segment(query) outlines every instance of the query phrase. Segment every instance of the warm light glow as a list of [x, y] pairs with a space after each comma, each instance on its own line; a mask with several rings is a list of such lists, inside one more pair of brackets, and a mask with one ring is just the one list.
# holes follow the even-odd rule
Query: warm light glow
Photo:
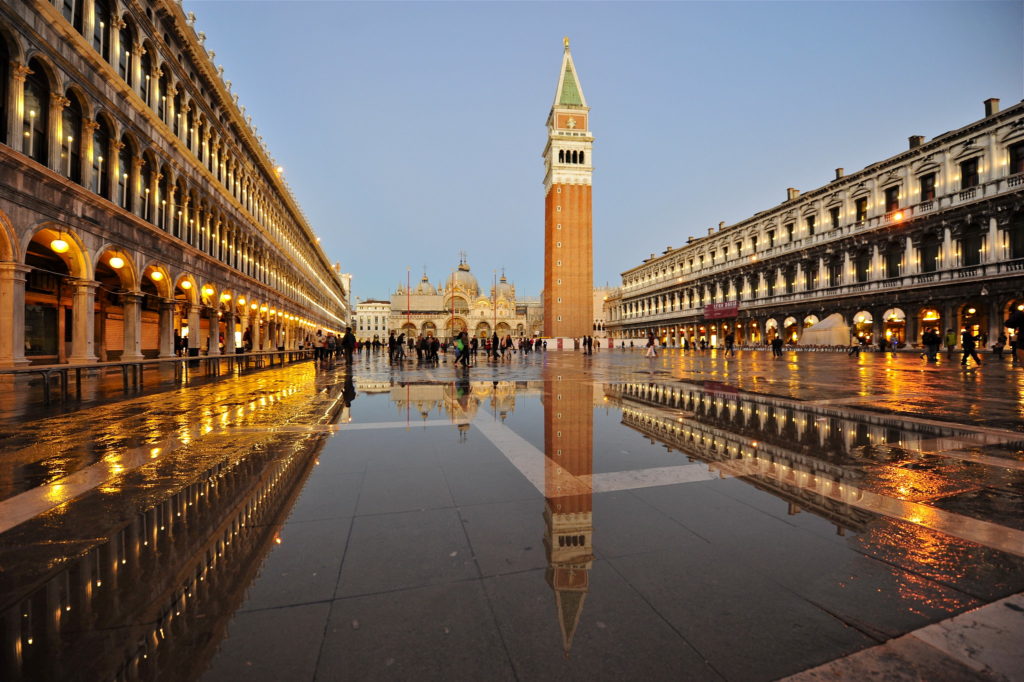
[[246, 302], [246, 300], [244, 297], [240, 297], [238, 300], [238, 304], [244, 306]]
[[226, 293], [222, 294], [221, 299], [223, 301], [230, 301], [232, 297], [230, 293]]
[[64, 240], [59, 238], [53, 240], [50, 245], [50, 247], [54, 252], [59, 253], [65, 253], [70, 249], [69, 244]]
[[180, 286], [183, 290], [187, 290], [191, 288], [192, 285], [190, 281], [186, 280], [181, 282]]
[[159, 271], [154, 271], [150, 273], [150, 278], [154, 281], [159, 281], [163, 279], [163, 273]]
[[252, 303], [250, 307], [251, 307], [252, 310], [256, 310], [258, 308], [258, 304], [256, 303]]
[[976, 313], [976, 309], [972, 307], [967, 310], [968, 314], [972, 314], [972, 315]]
[[899, 211], [897, 211], [897, 212], [893, 214], [893, 220], [897, 221], [901, 221], [902, 220], [904, 216], [903, 212]]
[[204, 287], [202, 291], [203, 295], [209, 296], [213, 295], [214, 291], [212, 287]]
[[125, 265], [125, 261], [121, 258], [117, 256], [112, 256], [108, 262], [110, 266], [115, 269], [121, 269]]

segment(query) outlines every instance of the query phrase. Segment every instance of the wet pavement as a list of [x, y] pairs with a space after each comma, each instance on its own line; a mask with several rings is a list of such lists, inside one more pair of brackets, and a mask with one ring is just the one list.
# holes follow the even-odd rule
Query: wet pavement
[[[991, 360], [978, 370], [961, 371], [957, 358], [930, 366], [915, 355], [789, 353], [777, 361], [764, 352], [664, 354], [657, 359], [607, 349], [593, 356], [553, 351], [470, 368], [391, 366], [379, 357], [360, 356], [352, 369], [299, 364], [62, 412], [0, 422], [0, 680], [687, 679], [769, 680], [792, 675], [902, 638], [1024, 590], [1024, 370]], [[910, 655], [936, 663], [942, 649], [920, 634]], [[950, 679], [990, 674], [947, 666]]]

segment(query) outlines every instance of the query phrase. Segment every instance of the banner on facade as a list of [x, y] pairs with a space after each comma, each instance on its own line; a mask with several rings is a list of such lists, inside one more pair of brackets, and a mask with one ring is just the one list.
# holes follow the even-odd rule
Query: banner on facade
[[706, 305], [704, 309], [704, 315], [705, 319], [721, 319], [734, 318], [738, 316], [738, 301], [723, 302]]

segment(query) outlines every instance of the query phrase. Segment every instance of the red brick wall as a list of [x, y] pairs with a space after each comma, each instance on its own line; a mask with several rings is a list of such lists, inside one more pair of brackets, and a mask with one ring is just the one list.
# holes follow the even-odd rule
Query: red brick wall
[[579, 337], [593, 333], [593, 311], [592, 200], [591, 185], [552, 185], [545, 199], [545, 244], [544, 335], [550, 337]]

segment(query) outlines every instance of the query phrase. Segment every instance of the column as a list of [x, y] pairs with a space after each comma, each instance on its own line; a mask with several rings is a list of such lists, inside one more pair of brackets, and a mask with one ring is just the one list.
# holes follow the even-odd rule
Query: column
[[987, 243], [983, 254], [982, 263], [993, 263], [1003, 259], [1002, 248], [999, 238], [998, 221], [994, 216], [989, 219], [989, 227], [987, 235]]
[[908, 307], [904, 307], [904, 311], [906, 315], [906, 342], [908, 346], [915, 345], [920, 345], [920, 332], [919, 327], [920, 309], [919, 305], [912, 308]]
[[[1003, 331], [1004, 320], [1003, 319], [1002, 307], [996, 297], [990, 297], [988, 304], [988, 317], [989, 321], [988, 328], [988, 341], [989, 347], [997, 342], [998, 337]], [[1007, 344], [1007, 349], [1009, 348], [1009, 344]]]
[[90, 45], [92, 45], [95, 26], [95, 4], [94, 0], [81, 0], [82, 4], [82, 23], [83, 35]]
[[802, 261], [796, 262], [794, 290], [796, 292], [802, 292], [806, 290], [804, 279], [804, 266]]
[[942, 318], [941, 322], [943, 327], [940, 331], [940, 335], [943, 339], [943, 346], [945, 343], [945, 334], [947, 329], [952, 329], [955, 333], [959, 334], [959, 321], [956, 312], [956, 307], [951, 303], [947, 303], [942, 306]]
[[916, 251], [913, 244], [913, 240], [911, 236], [907, 236], [903, 258], [903, 274], [908, 275], [913, 275], [919, 273], [919, 262], [916, 256]]
[[30, 363], [24, 356], [25, 309], [25, 286], [27, 273], [31, 270], [28, 266], [12, 262], [0, 263], [0, 319], [11, 321], [6, 333], [0, 334], [0, 367], [11, 367]]
[[63, 124], [62, 112], [64, 108], [71, 104], [69, 100], [58, 93], [51, 93], [50, 100], [48, 133], [50, 137], [50, 143], [48, 149], [48, 166], [62, 175], [66, 170], [66, 164], [62, 164], [60, 156], [64, 147]]
[[943, 239], [941, 247], [941, 263], [938, 270], [948, 270], [953, 268], [957, 265], [954, 259], [954, 249], [951, 228], [945, 227], [943, 230]]
[[871, 262], [871, 268], [869, 280], [878, 280], [882, 279], [882, 273], [880, 252], [877, 244], [872, 245]]
[[[244, 350], [244, 336], [246, 331], [249, 327], [249, 316], [245, 308], [242, 313], [239, 317], [240, 325], [243, 337], [243, 343], [242, 350]], [[250, 339], [251, 337], [251, 331], [250, 333]]]
[[258, 314], [253, 316], [252, 323], [252, 332], [253, 350], [258, 351], [263, 350], [263, 341], [261, 319]]
[[188, 338], [188, 343], [189, 355], [198, 355], [200, 347], [200, 306], [197, 304], [191, 304], [188, 308], [188, 327], [189, 331]]
[[223, 314], [223, 320], [226, 326], [225, 333], [225, 340], [224, 353], [227, 355], [233, 355], [236, 351], [235, 340], [235, 318], [233, 313], [229, 311]]
[[88, 119], [83, 119], [82, 128], [82, 157], [81, 161], [82, 165], [82, 185], [91, 190], [95, 187], [94, 171], [92, 160], [95, 153], [94, 146], [94, 133], [99, 126], [98, 122]]
[[213, 356], [217, 356], [221, 354], [220, 350], [219, 339], [220, 319], [216, 308], [208, 308], [209, 324], [209, 328], [208, 337], [209, 341], [208, 346], [208, 355]]
[[21, 149], [23, 136], [24, 102], [24, 84], [26, 79], [32, 72], [26, 65], [11, 63], [11, 86], [8, 95], [7, 107], [8, 111], [8, 125], [7, 138], [11, 146], [17, 149]]
[[147, 194], [142, 186], [142, 169], [145, 164], [144, 157], [137, 156], [132, 158], [132, 165], [127, 186], [127, 190], [132, 212], [139, 217], [143, 217], [146, 215], [145, 206], [147, 198]]
[[826, 262], [824, 257], [819, 257], [818, 260], [817, 277], [816, 288], [824, 288], [827, 286], [828, 278]]
[[137, 42], [132, 47], [131, 63], [128, 65], [131, 72], [131, 80], [133, 87], [136, 92], [140, 91], [143, 76], [141, 68], [141, 56], [145, 53], [145, 49], [141, 42]]
[[94, 347], [95, 330], [94, 323], [95, 291], [99, 284], [98, 282], [78, 279], [71, 282], [73, 289], [72, 332], [72, 342], [71, 353], [68, 359], [68, 363], [89, 363], [98, 361]]
[[141, 348], [141, 300], [144, 295], [140, 292], [128, 292], [121, 295], [124, 323], [124, 349], [121, 359], [125, 361], [135, 361], [143, 359]]
[[174, 342], [173, 331], [174, 333], [173, 318], [175, 307], [175, 301], [171, 299], [165, 299], [160, 302], [159, 319], [159, 358], [169, 358], [175, 356]]

